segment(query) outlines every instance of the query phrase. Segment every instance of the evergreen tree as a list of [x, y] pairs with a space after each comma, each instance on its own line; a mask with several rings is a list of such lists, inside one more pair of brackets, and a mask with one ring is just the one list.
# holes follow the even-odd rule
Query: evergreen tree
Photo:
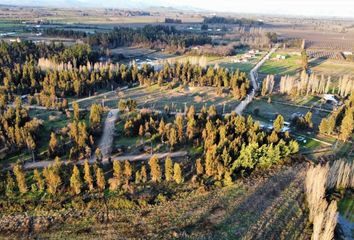
[[73, 168], [72, 175], [70, 179], [70, 186], [73, 191], [76, 195], [80, 194], [82, 186], [82, 180], [81, 182], [80, 172], [77, 166], [75, 165]]

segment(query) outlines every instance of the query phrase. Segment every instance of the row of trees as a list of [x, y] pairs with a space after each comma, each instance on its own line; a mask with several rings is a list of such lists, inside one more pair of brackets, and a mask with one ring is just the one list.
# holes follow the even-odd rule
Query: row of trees
[[329, 190], [340, 189], [354, 188], [354, 164], [350, 163], [345, 160], [337, 160], [331, 165], [328, 163], [323, 166], [319, 165], [310, 167], [307, 172], [305, 182], [306, 198], [309, 210], [309, 219], [312, 224], [313, 222], [313, 239], [318, 239], [331, 240], [334, 236], [334, 232], [337, 222], [337, 203], [335, 200], [328, 203], [326, 199]]
[[307, 74], [306, 71], [302, 71], [301, 76], [283, 76], [280, 81], [280, 92], [291, 95], [307, 95], [311, 94], [312, 95], [319, 94], [332, 93], [336, 93], [341, 96], [344, 97], [348, 96], [354, 88], [354, 81], [348, 76], [342, 76], [338, 82], [333, 82], [329, 75], [326, 79], [324, 75], [319, 76], [314, 73], [310, 75]]
[[[64, 193], [69, 189], [73, 195], [78, 195], [84, 192], [92, 192], [103, 191], [108, 187], [110, 191], [115, 191], [119, 189], [124, 185], [126, 187], [133, 183], [138, 184], [147, 184], [148, 182], [159, 183], [162, 181], [171, 182], [175, 182], [180, 185], [183, 181], [183, 170], [181, 165], [177, 162], [173, 163], [172, 158], [166, 157], [163, 170], [157, 156], [152, 156], [148, 162], [148, 167], [144, 164], [139, 167], [136, 171], [129, 161], [124, 161], [123, 167], [120, 161], [113, 161], [113, 165], [111, 171], [104, 172], [103, 168], [95, 163], [92, 167], [86, 159], [83, 166], [73, 165], [64, 165], [59, 158], [55, 158], [54, 163], [41, 171], [37, 169], [26, 173], [20, 164], [14, 165], [12, 172], [8, 171], [4, 185], [5, 189], [1, 189], [9, 199], [17, 195], [16, 193], [24, 194], [30, 191], [35, 192], [46, 192], [53, 196]], [[30, 175], [32, 176], [31, 181], [26, 177]]]

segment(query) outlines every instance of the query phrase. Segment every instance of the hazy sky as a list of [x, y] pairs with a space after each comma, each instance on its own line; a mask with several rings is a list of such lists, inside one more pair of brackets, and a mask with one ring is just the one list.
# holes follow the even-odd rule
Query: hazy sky
[[337, 16], [354, 17], [354, 0], [240, 0], [179, 0], [177, 1], [165, 0], [166, 3], [177, 3], [181, 5], [190, 5], [201, 8], [206, 8], [210, 10], [227, 11], [239, 12], [258, 13], [271, 13], [282, 14], [305, 15], [328, 16]]
[[0, 3], [30, 5], [51, 5], [71, 7], [80, 7], [85, 6], [124, 8], [138, 7], [140, 8], [152, 6], [170, 6], [175, 7], [179, 6], [185, 7], [187, 6], [202, 9], [217, 11], [245, 13], [257, 13], [280, 14], [302, 15], [313, 16], [331, 16], [354, 17], [354, 0], [99, 0], [101, 1], [95, 0], [0, 0]]

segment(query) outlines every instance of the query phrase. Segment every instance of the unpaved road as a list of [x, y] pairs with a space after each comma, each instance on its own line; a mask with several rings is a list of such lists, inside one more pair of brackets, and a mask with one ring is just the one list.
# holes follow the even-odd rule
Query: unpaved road
[[240, 115], [242, 114], [242, 113], [249, 103], [251, 103], [254, 97], [255, 97], [255, 93], [258, 89], [257, 79], [258, 77], [257, 72], [259, 68], [263, 65], [266, 60], [268, 60], [272, 53], [273, 54], [275, 52], [278, 47], [278, 45], [277, 45], [269, 51], [255, 66], [250, 72], [250, 76], [251, 82], [253, 88], [251, 92], [247, 95], [246, 99], [245, 99], [235, 108], [234, 112], [235, 112]]
[[119, 110], [117, 109], [112, 109], [108, 114], [106, 119], [104, 125], [103, 133], [98, 146], [101, 149], [103, 157], [104, 158], [108, 157], [111, 154], [114, 134], [115, 128], [115, 123], [118, 117], [118, 114]]
[[[184, 157], [188, 155], [188, 151], [178, 151], [176, 152], [157, 153], [152, 155], [150, 154], [128, 155], [120, 156], [111, 156], [112, 161], [123, 161], [127, 160], [132, 161], [141, 161], [148, 160], [154, 155], [163, 160], [168, 156], [172, 158], [177, 158]], [[24, 165], [24, 169], [27, 170], [38, 168], [43, 168], [48, 166], [54, 162], [52, 161], [41, 161], [37, 162], [28, 162]], [[104, 164], [105, 164], [109, 163], [108, 158], [104, 158], [102, 162]], [[94, 162], [94, 158], [89, 160], [92, 164]], [[84, 162], [85, 161], [81, 161], [77, 163], [79, 164], [83, 164]], [[68, 163], [68, 161], [63, 161], [64, 165]]]

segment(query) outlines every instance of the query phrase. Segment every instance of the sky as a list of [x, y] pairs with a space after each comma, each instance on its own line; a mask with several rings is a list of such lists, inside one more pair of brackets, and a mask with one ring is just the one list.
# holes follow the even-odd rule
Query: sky
[[198, 9], [203, 9], [213, 11], [247, 13], [257, 13], [274, 14], [293, 15], [316, 16], [321, 16], [354, 17], [354, 0], [103, 0], [99, 1], [95, 0], [0, 0], [0, 4], [35, 5], [48, 5], [55, 6], [78, 7], [88, 6], [89, 7], [101, 7], [124, 8], [144, 8], [154, 6], [177, 7], [190, 7]]

